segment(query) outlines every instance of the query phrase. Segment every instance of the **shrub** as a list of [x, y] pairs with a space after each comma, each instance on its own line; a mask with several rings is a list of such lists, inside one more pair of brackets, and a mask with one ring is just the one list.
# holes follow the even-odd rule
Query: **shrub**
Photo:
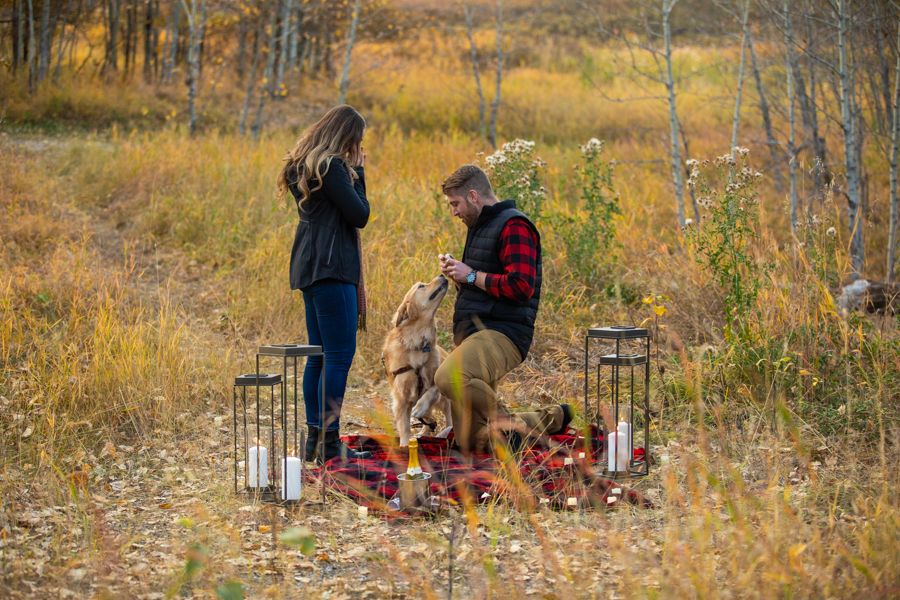
[[754, 309], [759, 291], [762, 272], [766, 268], [752, 257], [751, 244], [758, 239], [756, 228], [758, 223], [756, 182], [763, 176], [748, 167], [744, 158], [749, 152], [746, 148], [735, 148], [739, 161], [730, 154], [720, 156], [714, 163], [718, 171], [728, 182], [722, 191], [713, 188], [701, 171], [698, 160], [690, 159], [691, 175], [687, 184], [701, 193], [696, 203], [707, 212], [696, 226], [686, 226], [686, 238], [695, 246], [697, 262], [707, 270], [724, 294], [726, 340], [731, 341], [736, 333], [740, 339], [746, 339], [749, 331], [748, 317]]

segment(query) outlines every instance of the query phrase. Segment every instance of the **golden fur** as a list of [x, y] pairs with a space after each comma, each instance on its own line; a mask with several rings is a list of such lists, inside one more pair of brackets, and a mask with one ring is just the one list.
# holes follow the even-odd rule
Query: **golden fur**
[[[432, 414], [435, 407], [444, 413], [449, 426], [438, 435], [446, 438], [452, 427], [449, 399], [441, 394], [434, 382], [434, 375], [447, 353], [436, 344], [437, 333], [434, 316], [449, 287], [447, 278], [441, 275], [426, 284], [417, 281], [407, 293], [395, 314], [383, 350], [383, 357], [387, 378], [391, 388], [394, 418], [400, 439], [400, 446], [408, 446], [411, 435], [410, 417], [422, 419], [430, 422], [435, 419]], [[422, 381], [422, 394], [418, 393], [419, 388], [417, 372]], [[408, 366], [413, 370], [394, 375], [398, 371]], [[429, 353], [421, 350], [426, 346], [430, 348]]]

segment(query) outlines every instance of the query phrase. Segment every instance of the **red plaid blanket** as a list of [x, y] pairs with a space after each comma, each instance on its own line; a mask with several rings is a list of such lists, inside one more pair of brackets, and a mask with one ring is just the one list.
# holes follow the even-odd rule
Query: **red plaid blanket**
[[[580, 507], [607, 507], [623, 502], [642, 507], [652, 507], [651, 503], [638, 492], [626, 490], [621, 484], [597, 476], [601, 469], [593, 463], [601, 456], [604, 446], [603, 434], [594, 428], [591, 435], [592, 445], [586, 450], [584, 438], [571, 428], [565, 435], [551, 436], [549, 446], [528, 449], [516, 460], [502, 460], [490, 454], [474, 455], [469, 459], [460, 454], [451, 439], [419, 437], [419, 459], [423, 470], [432, 474], [431, 493], [444, 504], [469, 502], [488, 502], [501, 496], [523, 507], [535, 508], [543, 503], [557, 509], [574, 509]], [[331, 459], [325, 466], [326, 484], [372, 509], [382, 510], [397, 491], [397, 474], [405, 473], [408, 461], [407, 449], [398, 447], [398, 438], [387, 436], [350, 436], [341, 439], [353, 449], [371, 451], [373, 458], [362, 460]], [[634, 459], [644, 460], [644, 448], [634, 448]], [[323, 475], [321, 467], [310, 473], [317, 479]], [[569, 465], [566, 458], [573, 458]]]

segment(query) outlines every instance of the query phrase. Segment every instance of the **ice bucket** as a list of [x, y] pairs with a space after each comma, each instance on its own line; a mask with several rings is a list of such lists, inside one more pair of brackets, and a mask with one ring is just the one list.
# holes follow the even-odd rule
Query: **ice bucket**
[[431, 473], [422, 472], [423, 479], [410, 480], [406, 473], [398, 475], [398, 495], [401, 510], [410, 509], [426, 506], [426, 502], [431, 495], [430, 489], [431, 483]]

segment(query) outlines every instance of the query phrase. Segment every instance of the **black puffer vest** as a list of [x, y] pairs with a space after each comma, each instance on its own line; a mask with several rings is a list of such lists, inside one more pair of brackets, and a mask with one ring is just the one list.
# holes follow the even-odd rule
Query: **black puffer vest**
[[534, 293], [530, 299], [520, 303], [505, 299], [497, 299], [473, 285], [461, 284], [457, 295], [453, 319], [454, 342], [458, 345], [465, 339], [480, 329], [494, 330], [504, 334], [516, 345], [524, 361], [532, 343], [542, 281], [542, 266], [540, 236], [534, 224], [521, 212], [517, 210], [515, 201], [509, 200], [484, 207], [476, 223], [468, 232], [462, 262], [478, 271], [487, 273], [504, 274], [504, 269], [500, 259], [500, 239], [502, 230], [508, 221], [515, 217], [524, 219], [535, 233], [538, 241]]

